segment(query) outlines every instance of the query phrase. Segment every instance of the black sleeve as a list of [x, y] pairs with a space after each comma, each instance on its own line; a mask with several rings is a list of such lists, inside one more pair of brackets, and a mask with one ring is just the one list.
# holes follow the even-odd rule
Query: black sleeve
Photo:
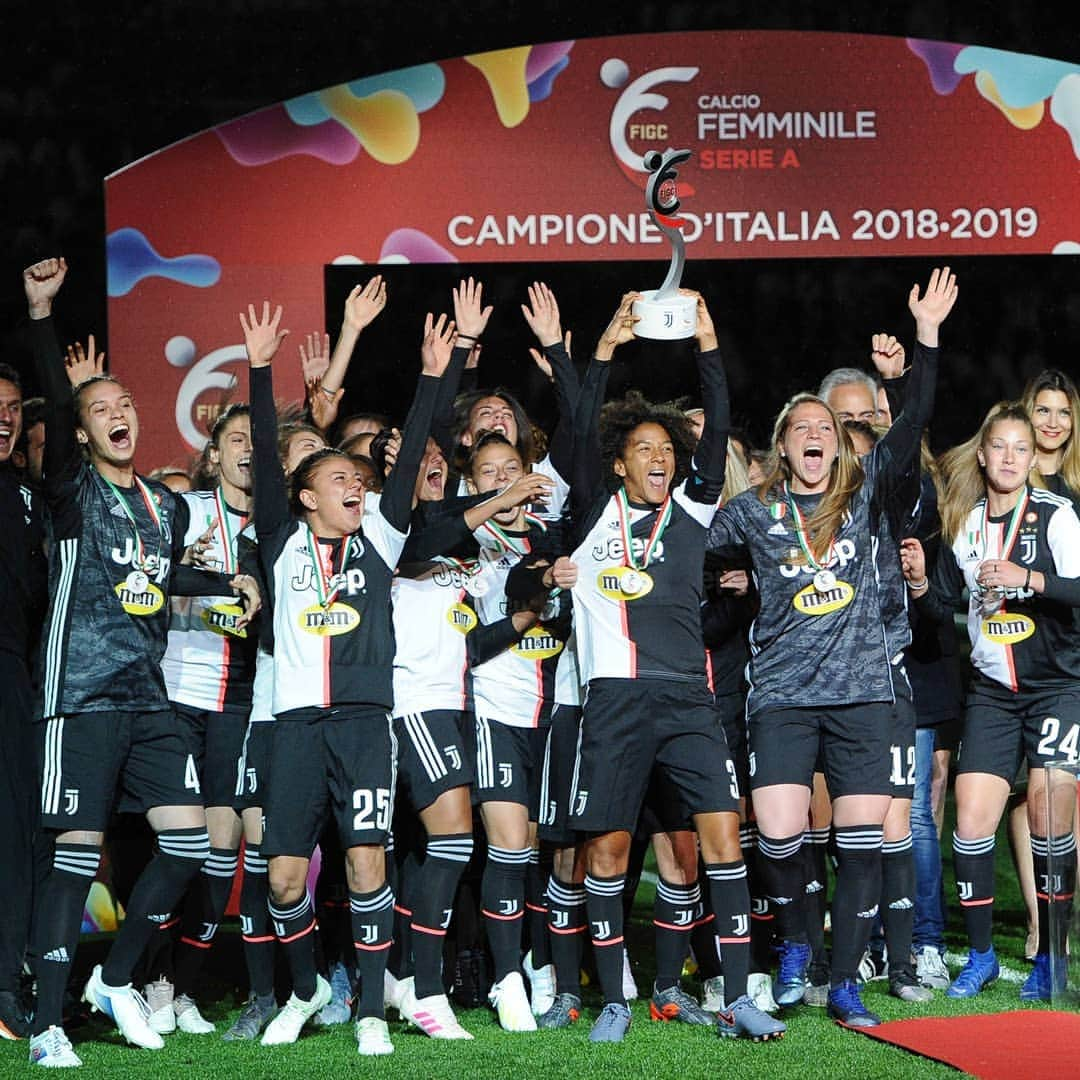
[[254, 471], [254, 504], [259, 509], [254, 518], [261, 551], [264, 543], [272, 545], [281, 530], [289, 524], [290, 516], [288, 496], [284, 472], [278, 451], [278, 430], [271, 367], [250, 367], [250, 400]]
[[512, 617], [509, 616], [487, 625], [479, 622], [466, 637], [468, 664], [474, 666], [486, 662], [516, 644], [521, 638], [521, 632], [514, 626]]
[[466, 362], [471, 349], [456, 346], [452, 351], [448, 365], [441, 378], [432, 421], [430, 434], [434, 438], [448, 463], [453, 461], [455, 452], [454, 431], [455, 414], [454, 404], [461, 387]]
[[223, 596], [238, 595], [230, 584], [231, 576], [220, 572], [205, 570], [192, 566], [179, 563], [174, 563], [171, 569], [169, 583], [169, 591], [171, 595], [182, 596]]
[[82, 454], [75, 435], [76, 422], [72, 389], [68, 380], [63, 360], [63, 352], [58, 339], [55, 320], [51, 317], [29, 321], [36, 377], [46, 400], [45, 426], [46, 434], [42, 471], [49, 487], [72, 477], [82, 463]]
[[479, 546], [465, 520], [464, 511], [489, 499], [489, 494], [451, 498], [435, 504], [421, 502], [413, 512], [408, 536], [399, 561], [400, 565], [427, 561], [442, 556], [465, 558], [475, 558]]
[[730, 406], [725, 375], [718, 348], [696, 354], [703, 396], [704, 428], [693, 457], [690, 476], [686, 486], [687, 496], [697, 502], [714, 504], [719, 501], [724, 485], [728, 436], [730, 429]]
[[934, 405], [940, 348], [931, 348], [915, 342], [912, 369], [906, 379], [902, 409], [890, 428], [872, 451], [878, 470], [875, 482], [875, 492], [881, 499], [889, 499], [898, 484], [902, 483], [912, 466], [918, 463], [922, 435], [932, 416]]
[[915, 595], [914, 602], [919, 618], [935, 623], [945, 623], [952, 619], [954, 613], [965, 606], [964, 596], [965, 582], [961, 571], [951, 550], [944, 543], [929, 578], [929, 587], [920, 594]]
[[1040, 595], [1044, 598], [1071, 607], [1080, 607], [1080, 578], [1064, 577], [1056, 574], [1044, 572], [1044, 589]]
[[415, 395], [402, 429], [402, 440], [394, 466], [384, 481], [380, 501], [380, 512], [386, 521], [400, 533], [407, 532], [411, 516], [416, 480], [431, 428], [432, 415], [438, 393], [440, 378], [420, 373]]
[[604, 401], [611, 362], [602, 362], [594, 357], [589, 363], [582, 381], [574, 416], [573, 463], [569, 480], [570, 492], [571, 518], [579, 535], [590, 508], [606, 490], [601, 470], [599, 430], [599, 416]]
[[549, 441], [548, 454], [553, 466], [560, 476], [568, 480], [572, 476], [575, 427], [574, 412], [580, 392], [580, 382], [575, 368], [563, 342], [559, 341], [544, 348], [543, 352], [552, 367], [557, 403], [557, 421]]

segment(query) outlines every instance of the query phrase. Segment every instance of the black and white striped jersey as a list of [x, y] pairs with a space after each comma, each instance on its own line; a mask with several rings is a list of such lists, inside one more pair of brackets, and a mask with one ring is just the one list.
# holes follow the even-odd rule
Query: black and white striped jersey
[[[949, 618], [967, 590], [967, 624], [972, 665], [980, 674], [1016, 692], [1060, 686], [1080, 678], [1080, 580], [1080, 524], [1070, 499], [1043, 489], [1028, 487], [1018, 506], [1015, 535], [1007, 540], [1012, 513], [999, 518], [987, 515], [984, 499], [971, 511], [950, 549], [943, 549], [935, 567], [928, 595], [917, 600], [918, 609], [931, 611], [939, 620]], [[976, 579], [981, 562], [996, 557], [1046, 575], [1046, 587], [1042, 595], [1024, 587], [1005, 589], [1001, 605], [985, 604]]]
[[[236, 628], [236, 620], [243, 613], [233, 596], [215, 597], [176, 597], [172, 598], [168, 642], [162, 665], [170, 700], [209, 712], [246, 712], [250, 709], [257, 634], [254, 626]], [[191, 546], [212, 525], [216, 525], [207, 550], [207, 565], [229, 575], [240, 572], [237, 544], [248, 517], [225, 503], [220, 490], [184, 492], [180, 497], [187, 505], [190, 520], [182, 545]]]

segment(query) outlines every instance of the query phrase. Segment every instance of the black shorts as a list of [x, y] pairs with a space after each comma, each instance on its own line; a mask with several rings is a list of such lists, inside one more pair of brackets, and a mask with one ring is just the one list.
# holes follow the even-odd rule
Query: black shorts
[[892, 795], [890, 751], [894, 727], [893, 706], [889, 701], [838, 706], [763, 710], [751, 716], [749, 727], [751, 789], [781, 784], [798, 784], [811, 788], [816, 765], [823, 771], [831, 798], [849, 795]]
[[546, 746], [539, 803], [539, 835], [541, 840], [561, 848], [570, 847], [575, 843], [576, 833], [570, 823], [570, 799], [579, 744], [581, 712], [580, 706], [556, 704], [553, 710]]
[[239, 780], [239, 770], [248, 720], [246, 713], [216, 712], [197, 709], [174, 701], [173, 707], [197, 764], [202, 785], [205, 805], [209, 807], [233, 807]]
[[460, 710], [434, 710], [395, 717], [393, 723], [398, 745], [398, 781], [404, 795], [413, 809], [419, 811], [431, 805], [447, 790], [472, 784], [473, 770], [462, 732], [464, 715]]
[[735, 766], [740, 792], [745, 795], [749, 792], [749, 752], [745, 706], [746, 702], [744, 693], [733, 693], [714, 697], [715, 706], [725, 737], [729, 754]]
[[238, 768], [237, 785], [233, 795], [233, 806], [238, 812], [263, 807], [268, 787], [271, 746], [274, 722], [248, 722], [241, 753], [241, 758]]
[[588, 832], [634, 831], [655, 768], [661, 774], [678, 805], [677, 815], [684, 820], [700, 813], [739, 811], [739, 788], [735, 772], [708, 688], [658, 680], [596, 679], [589, 684], [583, 708], [577, 780], [572, 794], [571, 821], [576, 830]]
[[171, 708], [144, 713], [116, 711], [50, 718], [41, 725], [42, 827], [53, 830], [105, 832], [114, 808], [119, 812], [142, 813], [159, 806], [204, 805], [198, 766]]
[[309, 720], [276, 720], [272, 725], [268, 787], [263, 802], [265, 826], [261, 852], [264, 856], [293, 856], [310, 858], [329, 817], [334, 817], [343, 850], [362, 845], [383, 845], [391, 832], [396, 766], [396, 742], [389, 714], [376, 708], [343, 708], [333, 714]]
[[915, 747], [916, 715], [914, 701], [910, 686], [905, 677], [895, 677], [894, 682], [896, 698], [892, 711], [893, 722], [890, 749], [890, 779], [893, 798], [913, 799], [915, 787]]
[[527, 806], [530, 822], [538, 819], [541, 784], [548, 727], [520, 728], [476, 717], [473, 729], [473, 759], [475, 763], [474, 794], [476, 803], [495, 802], [511, 802]]
[[1023, 760], [1029, 769], [1045, 767], [1048, 763], [1070, 759], [1075, 762], [1080, 756], [1080, 687], [1014, 693], [1004, 686], [983, 678], [973, 681], [966, 700], [963, 733], [957, 760], [957, 773], [985, 773], [998, 776], [1013, 785]]

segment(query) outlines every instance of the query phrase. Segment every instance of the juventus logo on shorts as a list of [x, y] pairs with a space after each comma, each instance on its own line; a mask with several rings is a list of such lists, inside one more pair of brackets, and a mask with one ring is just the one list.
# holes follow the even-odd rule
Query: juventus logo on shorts
[[500, 763], [498, 767], [499, 771], [499, 783], [501, 787], [508, 788], [512, 785], [513, 779], [513, 772], [512, 765], [508, 763]]
[[451, 768], [455, 771], [459, 771], [462, 766], [462, 760], [458, 748], [453, 745], [444, 747], [444, 753], [448, 760]]
[[574, 811], [574, 816], [582, 816], [584, 813], [588, 798], [588, 791], [578, 791]]
[[66, 815], [71, 816], [77, 812], [79, 804], [79, 789], [69, 788], [64, 791], [65, 802], [64, 807], [64, 811]]

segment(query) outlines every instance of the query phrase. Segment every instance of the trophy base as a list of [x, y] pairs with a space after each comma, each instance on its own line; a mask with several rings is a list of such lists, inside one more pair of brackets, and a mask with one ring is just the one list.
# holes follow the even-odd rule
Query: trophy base
[[654, 299], [658, 290], [642, 291], [642, 299], [634, 302], [632, 308], [633, 315], [640, 316], [640, 321], [634, 325], [635, 337], [657, 340], [677, 340], [693, 337], [696, 329], [696, 297], [679, 295], [659, 300]]

